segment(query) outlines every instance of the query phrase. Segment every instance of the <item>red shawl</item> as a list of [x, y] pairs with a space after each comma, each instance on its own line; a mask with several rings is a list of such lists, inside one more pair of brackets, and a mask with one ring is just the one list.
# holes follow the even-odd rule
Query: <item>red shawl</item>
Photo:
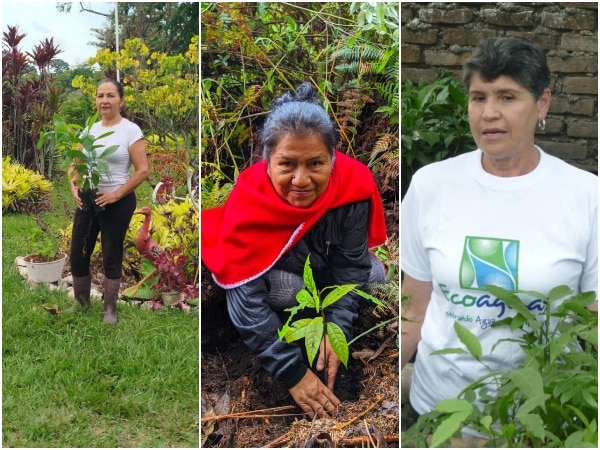
[[326, 190], [307, 208], [300, 208], [290, 205], [277, 194], [267, 174], [267, 162], [263, 160], [251, 166], [240, 174], [233, 190], [223, 206], [201, 211], [201, 245], [202, 259], [218, 284], [225, 288], [234, 288], [258, 277], [271, 268], [279, 258], [295, 245], [328, 210], [347, 204], [370, 199], [370, 208], [368, 230], [368, 248], [385, 244], [387, 237], [382, 202], [371, 172], [364, 164], [337, 151], [332, 173]]

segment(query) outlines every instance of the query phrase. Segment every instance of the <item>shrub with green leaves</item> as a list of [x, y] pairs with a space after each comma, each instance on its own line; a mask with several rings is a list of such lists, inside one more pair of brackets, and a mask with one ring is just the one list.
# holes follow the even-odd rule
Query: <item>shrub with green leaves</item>
[[[349, 351], [349, 346], [345, 334], [337, 324], [326, 320], [325, 310], [346, 295], [353, 292], [379, 306], [384, 306], [377, 298], [357, 288], [359, 284], [349, 284], [338, 286], [331, 286], [318, 290], [315, 283], [310, 264], [310, 254], [306, 260], [303, 272], [303, 279], [305, 287], [297, 293], [296, 298], [298, 302], [296, 306], [286, 309], [290, 314], [288, 319], [278, 334], [280, 339], [290, 343], [304, 338], [310, 367], [312, 365], [324, 336], [328, 336], [332, 348], [342, 363], [347, 367]], [[292, 323], [293, 317], [306, 308], [315, 309], [315, 317], [298, 320]], [[328, 294], [322, 298], [326, 291]]]
[[402, 196], [404, 196], [414, 172], [419, 168], [428, 164], [475, 149], [475, 144], [468, 124], [468, 96], [458, 81], [454, 79], [452, 74], [445, 73], [432, 83], [425, 83], [422, 79], [416, 84], [407, 79], [401, 88], [401, 156]]
[[16, 212], [29, 214], [38, 213], [47, 208], [49, 200], [49, 195], [52, 189], [52, 183], [47, 179], [37, 172], [26, 168], [19, 164], [11, 161], [10, 156], [3, 158], [2, 167], [2, 214], [10, 212]]
[[[455, 398], [440, 401], [433, 411], [424, 415], [403, 435], [403, 446], [426, 447], [426, 436], [432, 433], [431, 447], [441, 447], [454, 436], [459, 436], [462, 428], [467, 427], [487, 436], [491, 447], [519, 447], [598, 448], [598, 398], [597, 313], [586, 308], [596, 300], [595, 291], [574, 295], [568, 286], [557, 286], [547, 296], [536, 292], [510, 292], [498, 287], [487, 286], [488, 291], [515, 311], [515, 315], [496, 322], [491, 327], [509, 327], [511, 336], [494, 343], [492, 350], [506, 342], [518, 343], [524, 354], [523, 365], [494, 372], [484, 363], [481, 344], [476, 336], [457, 321], [453, 327], [465, 348], [444, 349], [432, 353], [430, 357], [442, 354], [469, 354], [487, 368], [489, 373], [470, 384]], [[533, 296], [544, 300], [546, 307], [544, 312], [535, 315], [527, 309], [519, 295]]]

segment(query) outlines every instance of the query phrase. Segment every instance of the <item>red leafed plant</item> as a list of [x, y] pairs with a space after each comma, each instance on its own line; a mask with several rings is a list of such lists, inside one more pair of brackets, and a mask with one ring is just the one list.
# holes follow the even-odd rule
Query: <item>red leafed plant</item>
[[185, 292], [188, 285], [189, 281], [182, 269], [188, 258], [181, 253], [181, 249], [175, 248], [173, 249], [165, 249], [157, 256], [155, 263], [159, 273], [159, 278], [157, 283], [153, 286], [155, 290], [164, 291], [174, 291]]
[[[189, 312], [190, 306], [187, 299], [199, 298], [199, 288], [198, 284], [190, 284], [188, 278], [182, 270], [183, 267], [187, 260], [186, 256], [182, 254], [180, 248], [176, 248], [171, 250], [169, 249], [163, 251], [155, 261], [159, 274], [158, 282], [152, 288], [163, 292], [168, 291], [176, 291], [184, 294], [182, 298], [170, 306]], [[162, 300], [154, 300], [152, 304], [152, 309], [159, 309], [162, 305]]]

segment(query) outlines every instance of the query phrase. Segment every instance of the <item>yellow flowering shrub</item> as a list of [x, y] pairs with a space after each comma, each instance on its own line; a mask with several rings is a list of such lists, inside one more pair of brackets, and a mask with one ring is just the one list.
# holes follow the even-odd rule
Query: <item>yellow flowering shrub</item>
[[12, 159], [8, 156], [2, 160], [2, 214], [10, 212], [35, 213], [47, 208], [49, 204], [48, 196], [52, 189], [52, 183], [40, 174], [17, 163], [10, 160]]

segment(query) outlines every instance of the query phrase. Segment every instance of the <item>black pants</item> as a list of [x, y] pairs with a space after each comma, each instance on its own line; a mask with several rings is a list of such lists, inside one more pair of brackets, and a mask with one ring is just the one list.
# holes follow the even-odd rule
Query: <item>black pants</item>
[[101, 236], [102, 257], [105, 277], [111, 279], [120, 279], [122, 274], [122, 264], [124, 249], [124, 240], [134, 211], [136, 207], [136, 194], [132, 192], [115, 203], [107, 205], [105, 211], [96, 214], [92, 209], [84, 212], [77, 207], [74, 218], [70, 257], [72, 275], [77, 277], [89, 275], [90, 271], [90, 262], [99, 232]]

